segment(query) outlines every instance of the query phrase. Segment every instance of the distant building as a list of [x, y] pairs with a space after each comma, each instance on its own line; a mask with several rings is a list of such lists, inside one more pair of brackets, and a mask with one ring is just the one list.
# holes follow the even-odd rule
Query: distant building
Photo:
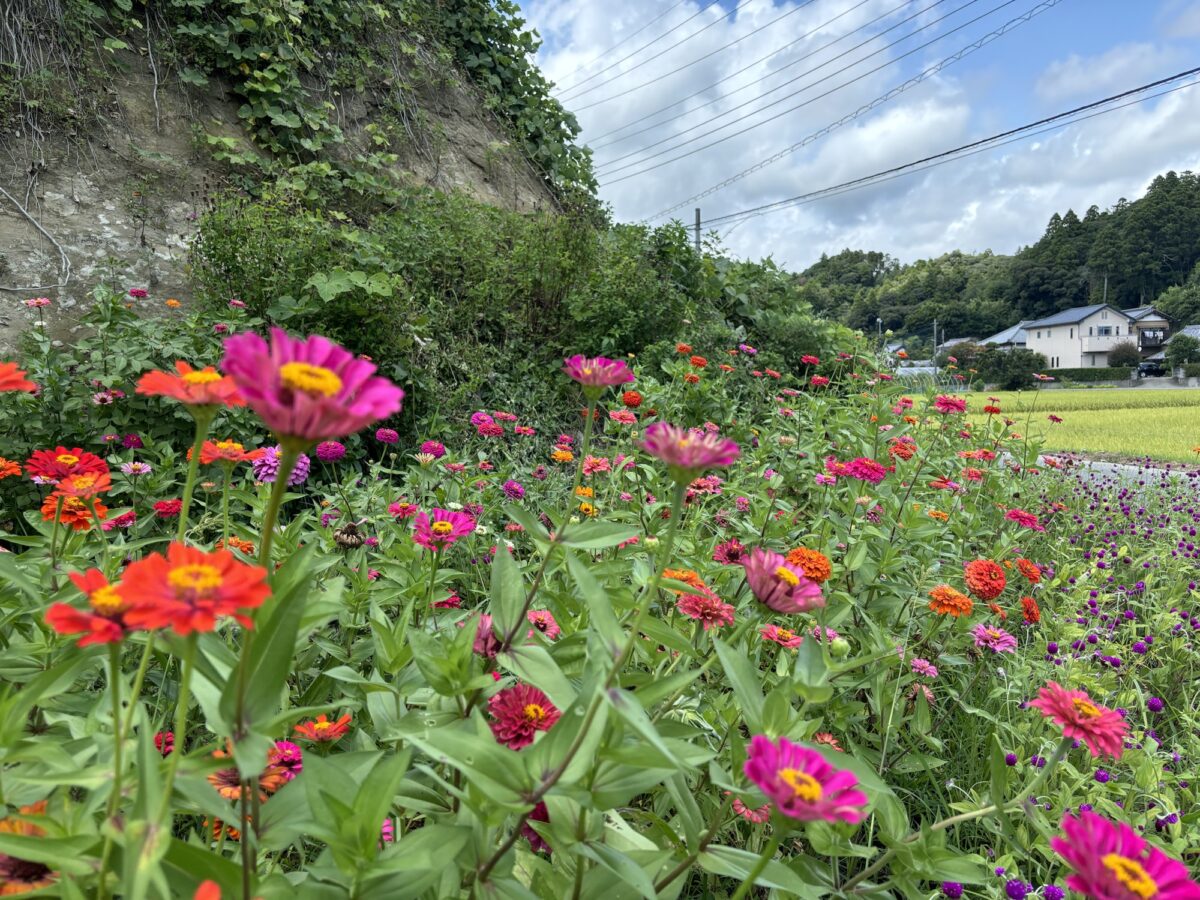
[[1185, 327], [1170, 336], [1163, 344], [1163, 348], [1146, 358], [1153, 361], [1165, 361], [1165, 347], [1175, 337], [1181, 334], [1186, 335], [1200, 341], [1200, 324], [1193, 324]]
[[906, 352], [906, 347], [903, 341], [894, 340], [885, 343], [884, 348], [885, 352], [895, 355], [899, 353]]
[[1045, 355], [1051, 369], [1070, 368], [1107, 367], [1109, 352], [1119, 344], [1132, 342], [1145, 357], [1151, 355], [1165, 344], [1169, 331], [1168, 320], [1152, 307], [1140, 307], [1123, 311], [1102, 303], [1066, 310], [1047, 317], [1023, 324], [1027, 348]]
[[1026, 349], [1027, 343], [1026, 328], [1034, 320], [1023, 320], [1017, 324], [980, 341], [983, 346], [993, 346], [1000, 350], [1010, 351], [1016, 349]]
[[967, 344], [974, 344], [978, 342], [975, 337], [963, 337], [944, 340], [937, 346], [936, 351], [938, 353], [948, 351], [952, 351], [954, 347]]

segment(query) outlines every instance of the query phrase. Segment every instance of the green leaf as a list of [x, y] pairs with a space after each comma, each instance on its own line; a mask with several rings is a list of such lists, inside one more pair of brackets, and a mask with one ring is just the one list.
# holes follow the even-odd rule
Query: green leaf
[[502, 636], [507, 635], [520, 625], [520, 620], [524, 612], [526, 597], [525, 585], [518, 567], [507, 548], [501, 544], [492, 563], [491, 594], [489, 607], [497, 633]]
[[561, 710], [573, 703], [576, 697], [576, 692], [551, 655], [545, 648], [536, 644], [522, 644], [513, 647], [510, 651], [498, 656], [503, 665], [516, 673], [521, 679], [534, 685], [546, 693], [554, 704]]
[[81, 836], [62, 838], [20, 835], [0, 832], [0, 853], [20, 859], [47, 865], [72, 875], [83, 875], [93, 870], [88, 857], [99, 842], [96, 836]]
[[821, 645], [815, 640], [807, 639], [797, 648], [793, 670], [794, 684], [798, 693], [810, 702], [821, 703], [828, 701], [833, 695], [833, 688], [828, 683], [828, 668]]
[[[698, 858], [697, 862], [705, 871], [745, 881], [758, 862], [758, 855], [742, 849], [719, 845], [711, 845]], [[787, 892], [788, 896], [817, 899], [826, 896], [826, 891], [807, 883], [797, 874], [777, 860], [770, 860], [754, 883]]]
[[604, 588], [584, 563], [569, 551], [566, 555], [567, 567], [587, 606], [589, 613], [590, 623], [605, 642], [611, 657], [619, 651], [623, 637], [623, 633], [613, 609], [610, 599]]
[[580, 549], [597, 550], [615, 546], [639, 534], [639, 528], [618, 523], [599, 521], [566, 526], [563, 530], [564, 537], [559, 541], [563, 545]]
[[762, 708], [764, 703], [759, 674], [744, 653], [734, 650], [714, 635], [712, 640], [740, 707], [746, 724], [753, 734], [761, 731]]
[[655, 891], [653, 882], [642, 866], [625, 854], [602, 843], [582, 843], [574, 848], [574, 852], [584, 855], [610, 870], [619, 877], [622, 883], [638, 892], [643, 896], [652, 900], [658, 896]]

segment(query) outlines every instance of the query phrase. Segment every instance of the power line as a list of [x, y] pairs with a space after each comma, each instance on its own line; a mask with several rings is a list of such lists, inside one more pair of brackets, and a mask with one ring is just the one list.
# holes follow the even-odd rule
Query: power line
[[[983, 13], [915, 47], [812, 98], [718, 140], [713, 141], [698, 148], [655, 165], [606, 182], [612, 184], [640, 175], [741, 135], [827, 97], [905, 59], [1011, 5], [1018, 0], [1005, 0]], [[964, 4], [885, 46], [775, 100], [716, 127], [715, 132], [722, 131], [749, 119], [854, 68], [863, 62], [932, 27], [981, 0], [968, 0]], [[637, 160], [611, 169], [612, 163], [601, 165], [600, 178], [638, 166], [709, 137], [714, 131], [678, 143]], [[755, 101], [751, 100], [681, 132], [678, 136], [706, 125]], [[759, 99], [777, 91], [803, 76], [799, 76], [763, 94]], [[646, 150], [673, 139], [669, 138], [642, 149]], [[644, 151], [636, 151], [619, 159], [624, 159]], [[873, 39], [869, 39], [857, 45], [861, 47]], [[827, 63], [808, 71], [817, 71]]]
[[711, 7], [717, 4], [721, 0], [711, 0], [696, 12], [654, 39], [632, 51], [627, 55], [569, 87], [561, 88], [556, 96], [561, 98], [563, 94], [569, 93], [616, 67], [656, 43], [694, 19]]
[[699, 200], [718, 192], [739, 180], [763, 169], [792, 153], [864, 115], [897, 96], [924, 82], [946, 68], [963, 59], [1063, 1], [1059, 0], [1043, 0], [1039, 4], [984, 36], [883, 94], [851, 113], [809, 135], [800, 141], [779, 151], [767, 158], [703, 191], [651, 216], [651, 220], [661, 218]]
[[[618, 93], [582, 106], [574, 107], [573, 112], [581, 112], [628, 95], [667, 78], [702, 62], [771, 27], [815, 2], [818, 0], [806, 0], [772, 20], [752, 30], [730, 42], [700, 57], [659, 76], [641, 83]], [[593, 88], [583, 94], [590, 93]]]
[[[618, 78], [638, 69], [690, 40], [698, 35], [735, 15], [739, 7], [738, 6], [694, 32], [681, 39], [648, 59], [633, 65], [627, 70], [618, 73], [612, 78]], [[600, 85], [575, 93], [584, 83], [616, 67], [636, 55], [640, 50], [632, 53], [596, 73], [588, 79], [559, 95], [560, 102], [571, 102], [601, 87]], [[720, 0], [713, 0], [687, 19], [642, 48], [650, 46], [720, 2]], [[574, 96], [564, 96], [571, 93]]]
[[[659, 15], [652, 19], [630, 34], [620, 39], [587, 62], [577, 68], [571, 77], [578, 75], [596, 63], [607, 57], [612, 52], [664, 18], [677, 8], [682, 5], [688, 0], [677, 0], [677, 2]], [[561, 91], [569, 91], [575, 88], [560, 88]], [[583, 83], [579, 82], [576, 87]]]
[[[859, 0], [859, 2], [795, 39], [738, 70], [710, 84], [687, 96], [602, 134], [588, 142], [593, 151], [620, 143], [707, 106], [719, 100], [759, 83], [762, 79], [720, 96], [699, 106], [692, 110], [651, 125], [616, 140], [605, 143], [598, 142], [701, 95], [771, 59], [783, 51], [808, 38], [872, 0]], [[843, 36], [771, 73], [773, 75], [826, 49], [833, 44], [886, 18], [907, 5], [912, 0], [904, 0], [899, 5]]]
[[1109, 104], [1200, 73], [1200, 66], [1112, 96], [917, 160], [812, 192], [705, 220], [700, 224], [709, 226], [736, 220], [735, 227], [764, 214], [813, 202], [888, 182], [897, 178], [918, 173], [1043, 134], [1070, 126], [1200, 84], [1197, 80], [1133, 99], [1113, 107]]

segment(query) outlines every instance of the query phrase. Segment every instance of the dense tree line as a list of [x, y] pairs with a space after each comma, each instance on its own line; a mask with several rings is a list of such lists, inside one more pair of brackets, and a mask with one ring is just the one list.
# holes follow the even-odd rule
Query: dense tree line
[[934, 319], [942, 336], [983, 338], [1025, 319], [1037, 319], [1065, 309], [1105, 301], [1121, 309], [1155, 303], [1180, 326], [1200, 320], [1200, 174], [1169, 172], [1155, 178], [1142, 198], [1132, 201], [1122, 199], [1108, 211], [1093, 206], [1081, 217], [1072, 210], [1052, 216], [1041, 239], [1013, 255], [953, 253], [903, 266], [885, 252], [849, 250], [823, 258], [798, 276], [805, 299], [820, 313], [870, 333], [881, 327], [905, 336], [931, 339]]

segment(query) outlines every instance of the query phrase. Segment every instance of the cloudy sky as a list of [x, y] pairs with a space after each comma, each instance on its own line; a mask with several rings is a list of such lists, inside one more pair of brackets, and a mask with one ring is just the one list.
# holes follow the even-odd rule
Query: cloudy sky
[[[645, 220], [813, 135], [1038, 6], [1036, 0], [518, 0], [545, 43], [537, 60], [583, 126], [582, 140], [595, 150], [602, 195], [622, 221]], [[918, 159], [1200, 65], [1200, 0], [1060, 0], [1056, 5], [847, 124], [674, 214], [691, 224], [696, 204], [708, 219], [826, 187]], [[768, 255], [795, 269], [845, 247], [885, 250], [906, 261], [956, 249], [1009, 253], [1039, 238], [1052, 212], [1115, 204], [1121, 197], [1136, 198], [1159, 171], [1200, 168], [1200, 92], [1198, 85], [925, 172], [715, 229], [734, 253], [755, 258]]]

